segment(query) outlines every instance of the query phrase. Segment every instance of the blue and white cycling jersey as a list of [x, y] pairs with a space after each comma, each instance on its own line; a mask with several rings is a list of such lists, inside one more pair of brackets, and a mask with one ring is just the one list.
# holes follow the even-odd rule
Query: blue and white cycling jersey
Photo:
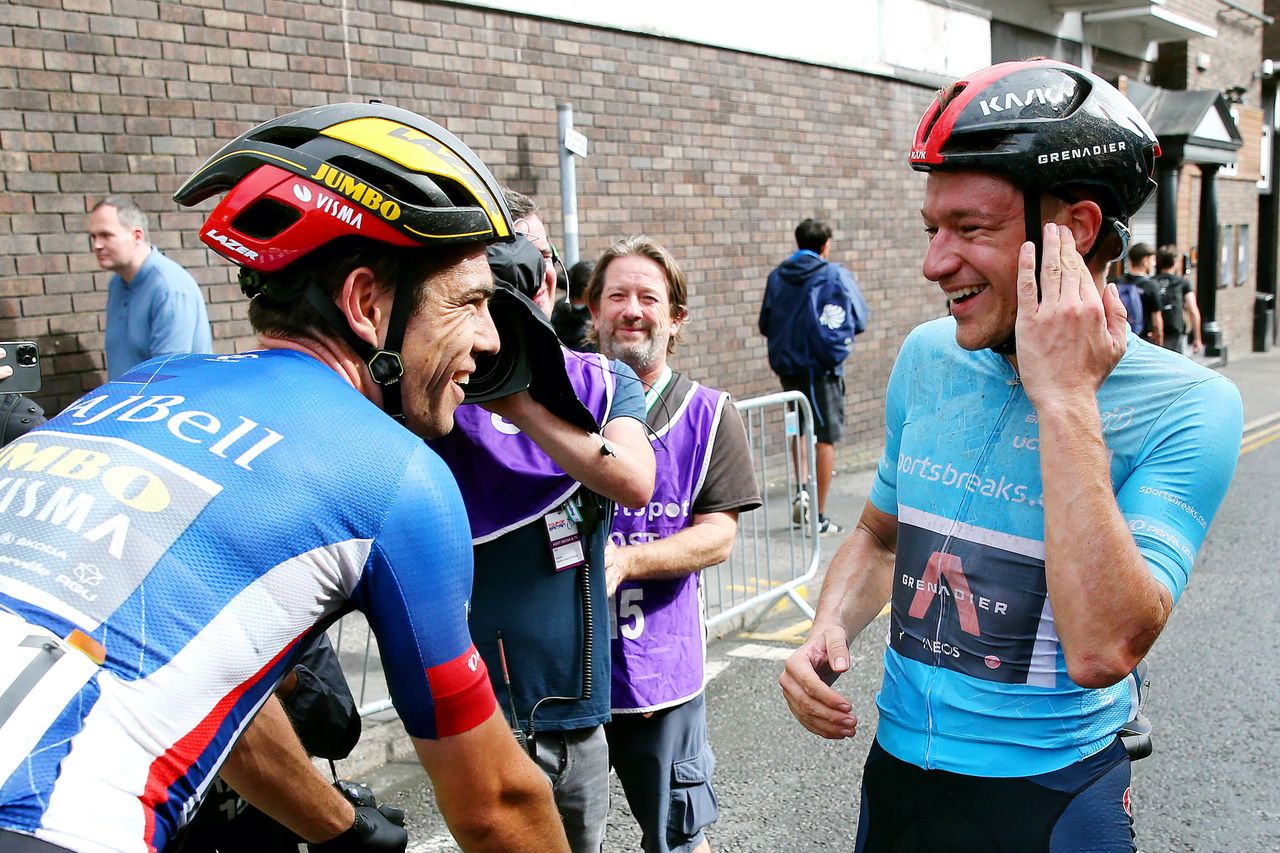
[[[1062, 768], [1105, 747], [1134, 712], [1136, 696], [1131, 678], [1106, 689], [1082, 689], [1069, 679], [1046, 588], [1043, 499], [1037, 416], [1008, 360], [988, 350], [968, 352], [956, 344], [954, 319], [946, 318], [920, 326], [907, 337], [891, 374], [886, 401], [886, 445], [869, 498], [875, 507], [898, 518], [898, 542], [877, 738], [888, 752], [922, 767], [989, 777], [1029, 776]], [[1242, 407], [1237, 389], [1224, 377], [1170, 351], [1143, 342], [1129, 332], [1127, 352], [1097, 395], [1117, 503], [1154, 577], [1179, 599], [1194, 559], [1233, 474], [1242, 428]]]
[[491, 716], [495, 705], [485, 668], [470, 642], [465, 615], [471, 588], [472, 552], [465, 510], [451, 473], [420, 439], [398, 426], [329, 368], [306, 355], [280, 350], [230, 356], [190, 355], [155, 359], [83, 397], [47, 424], [0, 450], [0, 828], [25, 833], [77, 852], [161, 850], [192, 811], [239, 734], [288, 668], [295, 643], [314, 627], [353, 607], [364, 612], [378, 638], [392, 697], [410, 735], [431, 739], [468, 730]]

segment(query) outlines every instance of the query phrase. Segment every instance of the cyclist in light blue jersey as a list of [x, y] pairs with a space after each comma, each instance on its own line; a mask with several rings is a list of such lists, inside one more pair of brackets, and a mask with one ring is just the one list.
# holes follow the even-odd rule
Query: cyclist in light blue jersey
[[1103, 282], [1106, 262], [1125, 251], [1128, 219], [1151, 194], [1158, 143], [1138, 111], [1104, 80], [1064, 62], [1039, 60], [990, 66], [944, 89], [919, 123], [909, 163], [928, 174], [922, 215], [930, 242], [922, 270], [948, 297], [951, 316], [919, 326], [905, 339], [887, 387], [885, 448], [864, 514], [829, 566], [813, 629], [786, 666], [780, 686], [802, 725], [825, 738], [850, 738], [858, 727], [849, 702], [830, 685], [849, 667], [848, 642], [890, 604], [878, 727], [864, 773], [856, 851], [1133, 851], [1128, 757], [1116, 734], [1137, 709], [1133, 671], [1165, 626], [1234, 470], [1242, 424], [1240, 395], [1226, 378], [1134, 336], [1114, 286]]

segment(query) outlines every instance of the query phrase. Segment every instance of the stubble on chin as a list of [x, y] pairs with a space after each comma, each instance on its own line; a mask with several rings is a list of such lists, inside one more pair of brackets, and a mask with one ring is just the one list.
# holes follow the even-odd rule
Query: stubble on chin
[[619, 344], [616, 338], [611, 336], [600, 340], [600, 352], [609, 358], [622, 361], [638, 373], [642, 374], [649, 371], [657, 361], [656, 350], [652, 336], [645, 341], [631, 344]]

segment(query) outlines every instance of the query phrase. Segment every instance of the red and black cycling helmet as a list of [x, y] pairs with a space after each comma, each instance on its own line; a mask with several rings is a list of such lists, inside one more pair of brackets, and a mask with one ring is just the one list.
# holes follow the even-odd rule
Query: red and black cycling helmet
[[[1119, 237], [1119, 256], [1128, 248], [1128, 219], [1141, 208], [1156, 187], [1153, 169], [1161, 148], [1151, 128], [1135, 106], [1107, 81], [1078, 67], [1055, 60], [1041, 59], [993, 64], [958, 81], [942, 91], [919, 121], [909, 156], [910, 167], [918, 171], [981, 171], [999, 175], [1023, 191], [1026, 239], [1035, 246], [1037, 278], [1042, 256], [1041, 196], [1047, 192], [1074, 203], [1073, 189], [1087, 189], [1098, 197], [1103, 216], [1102, 233], [1113, 232]], [[1016, 345], [1012, 337], [992, 349], [1001, 354], [1012, 354]], [[1101, 233], [1084, 257], [1091, 261], [1104, 244]]]
[[1123, 223], [1142, 206], [1157, 186], [1153, 176], [1160, 146], [1151, 128], [1135, 106], [1104, 79], [1075, 66], [1052, 59], [997, 63], [955, 82], [927, 109], [918, 126], [909, 157], [913, 170], [970, 170], [996, 173], [1022, 189], [1038, 192], [1059, 192], [1073, 186], [1089, 186], [1106, 197], [1103, 213]]
[[383, 349], [377, 350], [356, 336], [331, 300], [313, 281], [277, 273], [318, 249], [340, 238], [357, 237], [394, 246], [431, 248], [514, 240], [514, 228], [501, 190], [487, 168], [466, 145], [438, 124], [407, 110], [381, 104], [344, 103], [304, 109], [261, 124], [226, 145], [194, 173], [173, 196], [180, 205], [192, 206], [222, 191], [227, 193], [201, 226], [200, 239], [216, 253], [241, 266], [240, 285], [246, 295], [282, 303], [305, 298], [325, 320], [368, 364], [372, 377], [383, 387], [384, 409], [394, 417], [402, 417], [399, 382], [404, 370], [399, 356], [412, 299], [396, 296]]

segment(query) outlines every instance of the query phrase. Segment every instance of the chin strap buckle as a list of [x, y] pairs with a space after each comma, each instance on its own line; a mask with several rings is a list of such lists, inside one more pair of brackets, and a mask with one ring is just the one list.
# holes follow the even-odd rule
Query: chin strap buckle
[[367, 365], [373, 379], [381, 386], [393, 385], [399, 382], [404, 373], [404, 368], [400, 353], [386, 350], [378, 350], [367, 360]]

